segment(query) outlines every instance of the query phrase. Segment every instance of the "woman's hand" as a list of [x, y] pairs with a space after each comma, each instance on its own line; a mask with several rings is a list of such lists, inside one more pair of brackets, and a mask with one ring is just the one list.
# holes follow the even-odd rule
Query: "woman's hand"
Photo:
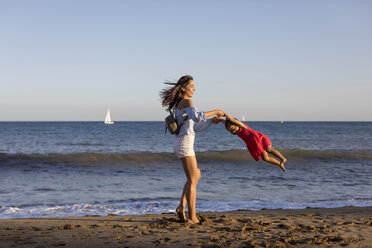
[[221, 110], [215, 110], [216, 112], [216, 114], [218, 117], [226, 115], [225, 114], [225, 112]]
[[220, 110], [216, 109], [218, 110], [214, 110], [206, 112], [205, 113], [205, 117], [208, 118], [209, 118], [216, 115], [219, 117], [223, 116], [225, 115], [224, 111]]

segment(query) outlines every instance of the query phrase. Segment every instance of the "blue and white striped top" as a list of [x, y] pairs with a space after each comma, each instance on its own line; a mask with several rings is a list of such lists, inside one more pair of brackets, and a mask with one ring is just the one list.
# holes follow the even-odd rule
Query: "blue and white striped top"
[[199, 132], [204, 130], [209, 127], [211, 123], [210, 119], [206, 119], [205, 114], [203, 111], [198, 112], [195, 107], [188, 107], [181, 110], [180, 110], [176, 108], [175, 115], [176, 120], [178, 125], [185, 119], [187, 114], [188, 119], [181, 127], [180, 133], [176, 134], [177, 137], [185, 135], [195, 135], [195, 132]]

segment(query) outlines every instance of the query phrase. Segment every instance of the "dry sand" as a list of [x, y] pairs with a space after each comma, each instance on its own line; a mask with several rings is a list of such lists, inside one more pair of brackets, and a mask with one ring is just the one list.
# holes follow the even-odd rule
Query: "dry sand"
[[203, 223], [199, 225], [187, 225], [178, 221], [175, 214], [124, 216], [95, 216], [51, 218], [10, 219], [0, 220], [0, 247], [77, 247], [81, 248], [86, 247], [372, 247], [372, 207], [349, 207], [333, 209], [274, 210], [248, 211], [239, 211], [216, 213], [212, 212], [202, 213], [198, 216]]

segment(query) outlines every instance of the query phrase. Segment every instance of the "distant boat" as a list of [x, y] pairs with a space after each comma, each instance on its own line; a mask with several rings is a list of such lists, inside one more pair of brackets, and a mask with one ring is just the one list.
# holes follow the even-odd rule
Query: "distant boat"
[[283, 124], [284, 124], [284, 121], [282, 116], [281, 119], [280, 123]]
[[104, 122], [104, 124], [114, 124], [114, 123], [112, 120], [111, 122], [110, 111], [108, 108]]
[[243, 123], [245, 120], [245, 116], [243, 114], [242, 119]]

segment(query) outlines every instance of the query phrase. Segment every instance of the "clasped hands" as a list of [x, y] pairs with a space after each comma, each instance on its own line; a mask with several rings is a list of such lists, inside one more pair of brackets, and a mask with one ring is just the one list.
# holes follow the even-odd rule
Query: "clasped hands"
[[216, 124], [217, 124], [222, 121], [221, 120], [222, 118], [220, 117], [226, 117], [226, 119], [232, 119], [232, 117], [228, 114], [221, 110], [218, 110], [216, 116], [211, 119], [211, 123]]

